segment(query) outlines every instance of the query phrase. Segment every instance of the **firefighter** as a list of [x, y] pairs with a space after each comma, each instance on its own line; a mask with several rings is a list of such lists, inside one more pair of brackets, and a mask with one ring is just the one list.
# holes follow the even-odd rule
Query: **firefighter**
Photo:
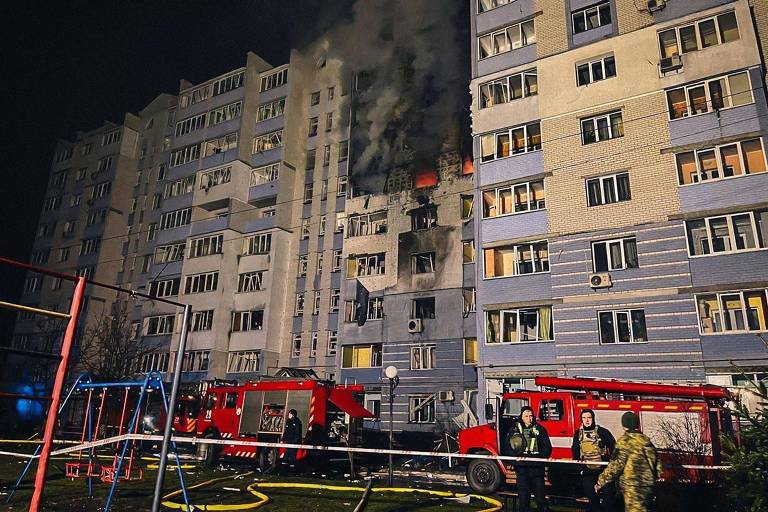
[[653, 495], [653, 487], [661, 473], [662, 467], [655, 448], [649, 438], [638, 431], [639, 423], [639, 417], [634, 412], [627, 412], [622, 415], [621, 422], [626, 433], [619, 439], [609, 464], [600, 475], [594, 489], [597, 492], [610, 482], [617, 481], [622, 492], [625, 506], [625, 512], [647, 512]]
[[581, 413], [581, 426], [574, 434], [572, 442], [572, 455], [574, 460], [581, 460], [587, 462], [581, 471], [582, 486], [584, 494], [589, 500], [589, 512], [607, 512], [615, 510], [614, 497], [615, 493], [613, 483], [607, 484], [601, 491], [599, 495], [594, 489], [603, 467], [599, 464], [592, 464], [588, 462], [604, 462], [609, 460], [616, 444], [615, 438], [609, 430], [596, 424], [594, 411], [590, 409], [584, 409]]
[[[539, 458], [549, 458], [552, 451], [551, 443], [546, 429], [537, 423], [532, 408], [528, 406], [523, 406], [518, 421], [510, 429], [507, 436], [506, 445], [510, 454], [515, 456]], [[545, 483], [545, 467], [543, 463], [531, 461], [515, 461], [513, 464], [515, 469], [518, 493], [520, 501], [520, 512], [529, 512], [531, 495], [532, 493], [536, 500], [537, 511], [545, 512], [549, 510], [546, 500]]]
[[[297, 411], [294, 409], [290, 409], [287, 418], [282, 438], [282, 442], [288, 444], [301, 444], [302, 440], [302, 422], [297, 416]], [[285, 450], [284, 461], [292, 466], [296, 463], [297, 455], [297, 448], [288, 448]]]

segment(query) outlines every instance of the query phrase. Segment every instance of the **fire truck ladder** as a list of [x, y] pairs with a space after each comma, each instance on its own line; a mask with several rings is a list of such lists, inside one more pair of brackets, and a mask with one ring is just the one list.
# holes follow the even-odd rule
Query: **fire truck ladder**
[[711, 400], [728, 399], [730, 395], [727, 389], [718, 386], [710, 385], [687, 386], [670, 384], [661, 384], [625, 381], [605, 380], [586, 378], [564, 378], [539, 376], [534, 379], [537, 386], [563, 390], [592, 391], [623, 393], [632, 395], [655, 396]]

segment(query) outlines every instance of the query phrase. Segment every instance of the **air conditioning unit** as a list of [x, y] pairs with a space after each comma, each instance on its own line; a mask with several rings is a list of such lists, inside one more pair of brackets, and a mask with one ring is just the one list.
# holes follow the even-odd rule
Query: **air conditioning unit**
[[680, 55], [674, 55], [670, 57], [662, 58], [659, 63], [659, 66], [662, 73], [678, 69], [683, 67], [683, 63], [682, 59]]
[[454, 400], [454, 392], [451, 390], [447, 390], [445, 391], [439, 391], [438, 396], [438, 400], [442, 402], [453, 402]]
[[423, 330], [423, 326], [422, 319], [418, 318], [409, 319], [407, 327], [409, 333], [421, 333]]
[[655, 12], [660, 11], [666, 7], [666, 0], [648, 0], [647, 7], [649, 12]]
[[610, 274], [606, 273], [592, 273], [589, 279], [590, 287], [595, 289], [602, 288], [608, 288], [612, 286]]

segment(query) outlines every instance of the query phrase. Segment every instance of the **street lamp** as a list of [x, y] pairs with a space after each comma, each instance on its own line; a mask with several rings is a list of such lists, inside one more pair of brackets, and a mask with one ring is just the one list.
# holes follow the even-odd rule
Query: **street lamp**
[[388, 484], [391, 488], [393, 484], [393, 456], [392, 452], [393, 446], [393, 407], [394, 391], [399, 383], [398, 371], [397, 367], [390, 365], [385, 368], [385, 375], [389, 381], [389, 451], [390, 449], [389, 458], [389, 463]]

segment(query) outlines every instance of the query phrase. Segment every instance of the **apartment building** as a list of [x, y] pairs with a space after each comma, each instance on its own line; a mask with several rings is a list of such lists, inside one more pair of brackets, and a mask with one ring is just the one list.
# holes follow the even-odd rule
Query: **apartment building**
[[473, 94], [472, 111], [477, 190], [475, 228], [478, 257], [477, 273], [480, 396], [532, 385], [531, 377], [540, 374], [736, 384], [742, 369], [752, 378], [764, 378], [768, 361], [762, 336], [768, 329], [768, 291], [766, 133], [765, 44], [768, 22], [765, 3], [746, 1], [584, 1], [472, 0]]

